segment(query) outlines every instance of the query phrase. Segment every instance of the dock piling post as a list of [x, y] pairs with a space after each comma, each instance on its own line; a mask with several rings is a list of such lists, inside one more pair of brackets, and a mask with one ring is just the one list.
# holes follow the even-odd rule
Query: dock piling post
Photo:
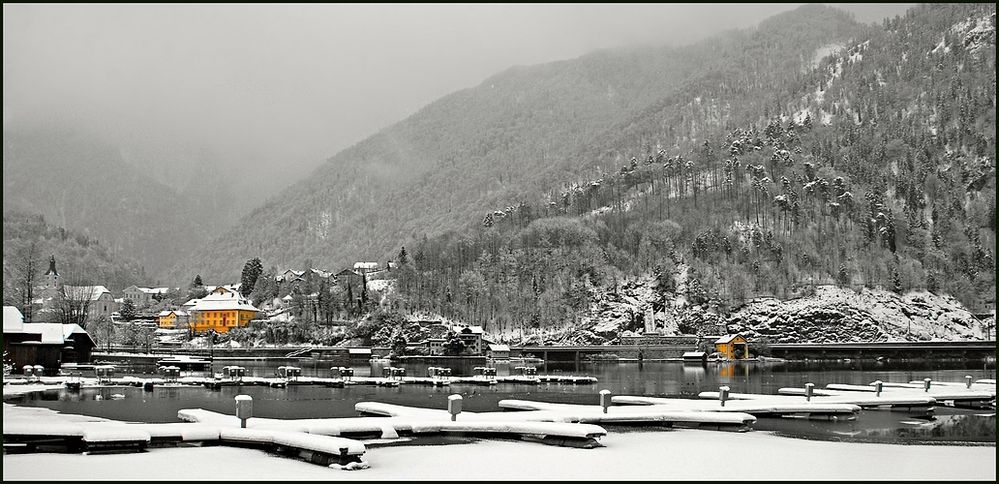
[[599, 401], [604, 413], [608, 413], [608, 409], [611, 404], [611, 390], [604, 389], [599, 392]]
[[931, 378], [924, 378], [924, 391], [927, 392], [928, 392], [931, 386]]
[[970, 389], [972, 385], [973, 379], [974, 378], [970, 375], [966, 375], [965, 377], [966, 383], [967, 388]]
[[814, 389], [814, 383], [810, 383], [810, 382], [805, 384], [805, 391], [806, 401], [810, 401], [813, 395]]
[[883, 389], [883, 382], [880, 380], [876, 380], [874, 383], [877, 398], [878, 396], [879, 398]]
[[457, 415], [461, 412], [462, 406], [462, 396], [457, 394], [452, 395], [448, 396], [448, 411], [451, 415], [451, 421], [456, 421]]
[[730, 389], [730, 387], [726, 386], [720, 386], [719, 389], [719, 398], [721, 406], [723, 407], [725, 406], [725, 402], [728, 398]]
[[246, 428], [246, 422], [248, 418], [252, 417], [252, 397], [248, 395], [238, 395], [235, 397], [236, 407], [236, 417], [241, 420], [241, 428]]

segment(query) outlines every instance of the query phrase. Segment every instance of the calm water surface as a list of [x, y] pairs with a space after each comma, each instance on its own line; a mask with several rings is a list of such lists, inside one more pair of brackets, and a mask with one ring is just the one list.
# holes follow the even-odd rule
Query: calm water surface
[[[447, 395], [461, 393], [466, 411], [497, 411], [499, 399], [517, 399], [597, 405], [597, 391], [608, 388], [616, 395], [639, 395], [663, 397], [691, 397], [702, 391], [716, 391], [721, 384], [730, 386], [732, 392], [775, 394], [780, 387], [801, 387], [808, 381], [820, 388], [829, 383], [866, 384], [874, 380], [899, 382], [929, 378], [941, 381], [963, 381], [965, 374], [978, 378], [995, 378], [995, 369], [961, 363], [896, 362], [891, 363], [853, 362], [687, 364], [678, 362], [537, 364], [539, 373], [586, 375], [598, 377], [598, 384], [499, 384], [492, 386], [453, 384], [449, 389], [405, 384], [395, 388], [356, 386], [340, 388], [306, 385], [278, 389], [260, 386], [225, 387], [215, 392], [201, 387], [157, 387], [150, 393], [134, 387], [93, 388], [74, 393], [60, 390], [24, 395], [7, 402], [128, 421], [177, 422], [178, 409], [199, 408], [232, 414], [235, 394], [248, 394], [254, 398], [254, 416], [277, 418], [313, 418], [358, 416], [353, 404], [364, 400], [445, 410]], [[900, 443], [955, 443], [995, 445], [996, 439], [995, 409], [974, 410], [937, 406], [932, 417], [903, 411], [863, 410], [855, 421], [760, 418], [753, 429], [797, 438]], [[424, 376], [428, 366], [450, 366], [456, 375], [470, 375], [479, 363], [460, 361], [446, 364], [393, 364], [405, 367], [409, 376]], [[261, 360], [228, 360], [216, 363], [216, 371], [225, 365], [241, 365], [254, 376], [273, 376], [278, 365]], [[330, 361], [304, 359], [297, 363], [307, 376], [329, 376]], [[372, 363], [354, 367], [356, 376], [380, 376], [384, 364]], [[520, 362], [494, 364], [499, 375], [515, 374]], [[629, 431], [630, 427], [605, 425], [608, 431]], [[148, 372], [149, 368], [133, 367], [124, 371], [139, 373]], [[111, 394], [125, 394], [125, 399], [113, 400]]]

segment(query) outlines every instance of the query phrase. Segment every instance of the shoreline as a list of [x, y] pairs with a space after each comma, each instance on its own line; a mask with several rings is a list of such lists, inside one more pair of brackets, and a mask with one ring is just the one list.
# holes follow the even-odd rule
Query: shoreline
[[[681, 429], [676, 430], [616, 432], [599, 439], [604, 446], [593, 449], [569, 448], [509, 440], [477, 440], [469, 444], [378, 446], [369, 447], [363, 459], [371, 468], [347, 472], [257, 450], [224, 446], [156, 448], [141, 453], [85, 455], [79, 454], [5, 454], [3, 458], [3, 480], [91, 480], [95, 479], [248, 480], [605, 480], [633, 479], [674, 480], [716, 480], [732, 478], [756, 480], [881, 480], [892, 479], [937, 480], [963, 479], [996, 481], [996, 454], [994, 446], [934, 445], [908, 445], [815, 441], [785, 438], [765, 432], [734, 433], [705, 430]], [[736, 461], [731, 470], [717, 465], [722, 458]]]

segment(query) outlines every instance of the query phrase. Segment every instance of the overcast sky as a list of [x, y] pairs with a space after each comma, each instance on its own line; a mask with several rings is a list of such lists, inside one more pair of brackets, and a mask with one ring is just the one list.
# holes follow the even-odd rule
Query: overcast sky
[[[284, 165], [290, 168], [312, 168], [328, 157], [450, 92], [472, 86], [508, 67], [572, 58], [597, 49], [640, 43], [685, 44], [726, 29], [750, 26], [765, 18], [801, 4], [715, 5], [656, 4], [612, 5], [588, 4], [397, 5], [375, 4], [283, 5], [59, 5], [3, 4], [3, 119], [5, 127], [57, 122], [86, 126], [116, 143], [151, 152], [194, 147], [229, 161], [240, 159], [251, 165]], [[886, 13], [902, 12], [906, 6], [872, 7], [851, 6], [860, 21], [872, 21]]]

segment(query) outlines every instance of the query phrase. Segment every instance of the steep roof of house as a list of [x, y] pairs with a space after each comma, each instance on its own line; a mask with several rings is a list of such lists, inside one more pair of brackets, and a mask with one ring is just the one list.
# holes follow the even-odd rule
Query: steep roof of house
[[38, 339], [34, 341], [43, 344], [64, 344], [71, 339], [76, 339], [76, 335], [82, 335], [96, 347], [96, 344], [88, 333], [82, 327], [77, 324], [43, 323], [32, 323], [24, 324], [21, 320], [21, 312], [14, 307], [4, 306], [4, 334], [22, 334], [37, 335]]
[[90, 300], [98, 300], [106, 293], [110, 295], [111, 293], [104, 285], [82, 286], [63, 285], [63, 291], [66, 296], [76, 300], [81, 300], [89, 297]]
[[225, 310], [244, 310], [257, 312], [260, 310], [250, 304], [246, 299], [233, 297], [226, 295], [211, 294], [199, 300], [194, 306], [193, 310], [198, 311]]
[[13, 306], [3, 306], [3, 329], [4, 333], [18, 331], [23, 327], [23, 316], [19, 309]]
[[719, 339], [715, 341], [715, 344], [721, 344], [728, 343], [741, 336], [740, 334], [732, 334], [721, 337], [720, 339]]

